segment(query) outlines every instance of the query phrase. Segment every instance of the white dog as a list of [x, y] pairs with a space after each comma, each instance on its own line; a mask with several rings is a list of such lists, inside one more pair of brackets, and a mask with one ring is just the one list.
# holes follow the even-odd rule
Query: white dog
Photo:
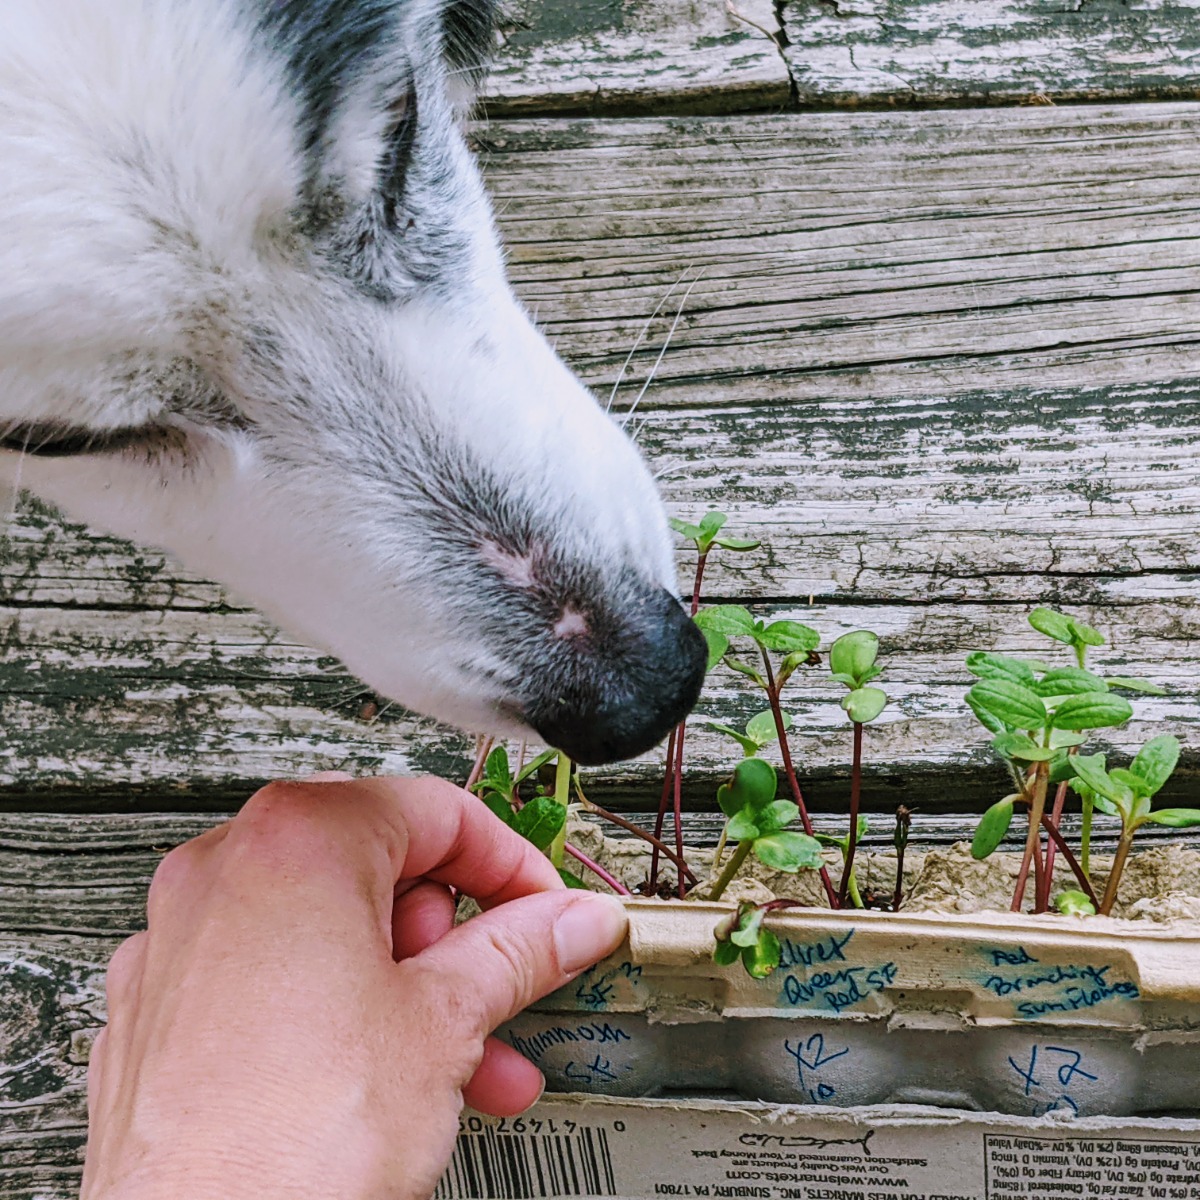
[[170, 550], [192, 569], [225, 582], [295, 633], [331, 650], [371, 687], [409, 707], [469, 729], [538, 735], [586, 763], [626, 757], [648, 749], [694, 704], [704, 670], [704, 641], [674, 598], [675, 575], [661, 502], [637, 451], [545, 343], [509, 290], [485, 192], [460, 131], [462, 107], [493, 35], [489, 0], [4, 0], [0, 5], [0, 482], [23, 486], [99, 527]]

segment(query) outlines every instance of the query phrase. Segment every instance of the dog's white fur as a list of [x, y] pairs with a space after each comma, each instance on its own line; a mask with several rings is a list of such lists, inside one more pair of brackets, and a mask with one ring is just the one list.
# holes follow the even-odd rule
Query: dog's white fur
[[[49, 427], [103, 431], [148, 426], [148, 443], [57, 458], [0, 450], [0, 480], [15, 481], [101, 528], [173, 551], [189, 568], [226, 583], [299, 635], [333, 651], [370, 686], [414, 709], [470, 729], [529, 732], [528, 676], [546, 654], [605, 657], [600, 633], [676, 580], [661, 503], [637, 451], [552, 352], [508, 289], [487, 201], [452, 102], [455, 72], [438, 50], [440, 3], [406, 0], [390, 43], [345, 84], [316, 148], [304, 147], [302, 101], [279, 50], [252, 20], [249, 0], [5, 0], [0, 10], [0, 432]], [[418, 120], [396, 237], [364, 239], [390, 124]], [[563, 662], [553, 686], [572, 687], [580, 670], [619, 695], [622, 664]]]

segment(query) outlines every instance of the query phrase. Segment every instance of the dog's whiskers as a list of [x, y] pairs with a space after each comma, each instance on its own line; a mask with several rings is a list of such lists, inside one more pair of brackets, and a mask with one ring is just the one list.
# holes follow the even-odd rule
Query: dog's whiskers
[[614, 382], [605, 410], [610, 412], [627, 369], [633, 357], [645, 338], [653, 322], [676, 289], [683, 281], [687, 273], [685, 269], [660, 300], [641, 328], [635, 341], [622, 365]]
[[700, 274], [689, 284], [681, 300], [673, 321], [658, 355], [640, 391], [622, 421], [622, 428], [626, 428], [635, 411], [645, 395], [661, 364], [675, 332], [681, 320], [687, 302], [694, 288], [699, 281]]

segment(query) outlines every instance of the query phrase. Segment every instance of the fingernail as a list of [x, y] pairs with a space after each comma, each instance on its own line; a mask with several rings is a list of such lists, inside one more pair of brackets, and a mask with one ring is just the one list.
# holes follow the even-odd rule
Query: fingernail
[[557, 919], [554, 926], [554, 941], [560, 967], [566, 972], [575, 972], [593, 964], [616, 948], [624, 938], [628, 922], [624, 906], [617, 898], [598, 894], [576, 897]]

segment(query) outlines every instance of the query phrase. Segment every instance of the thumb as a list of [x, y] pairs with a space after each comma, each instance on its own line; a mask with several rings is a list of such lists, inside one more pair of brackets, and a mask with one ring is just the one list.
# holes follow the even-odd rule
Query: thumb
[[618, 898], [595, 893], [552, 890], [514, 899], [466, 921], [406, 962], [428, 974], [441, 994], [456, 996], [455, 1015], [475, 1026], [467, 1032], [485, 1034], [615, 950], [625, 937], [629, 920]]

